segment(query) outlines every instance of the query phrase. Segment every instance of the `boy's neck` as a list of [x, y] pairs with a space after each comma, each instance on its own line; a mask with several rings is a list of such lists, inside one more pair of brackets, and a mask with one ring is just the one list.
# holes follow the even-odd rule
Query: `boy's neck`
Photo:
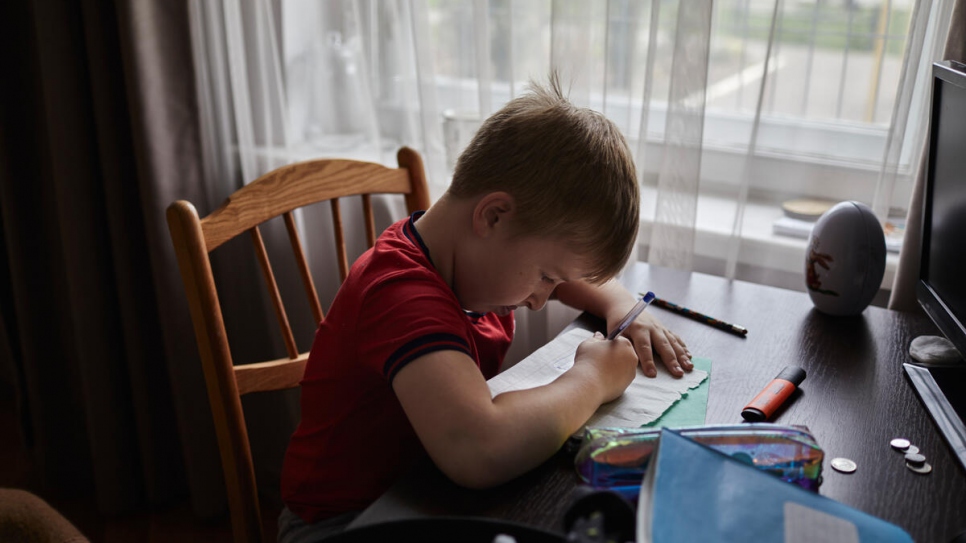
[[460, 241], [467, 241], [472, 232], [471, 216], [472, 212], [472, 203], [444, 195], [423, 214], [415, 224], [417, 230], [424, 243], [429, 250], [432, 261], [438, 272], [450, 288], [454, 287], [454, 274]]

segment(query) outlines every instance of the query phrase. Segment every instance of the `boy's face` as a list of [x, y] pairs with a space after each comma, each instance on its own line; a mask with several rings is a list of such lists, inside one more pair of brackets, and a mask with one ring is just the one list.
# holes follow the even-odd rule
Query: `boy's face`
[[511, 237], [504, 232], [483, 241], [470, 256], [469, 266], [459, 271], [455, 285], [457, 295], [465, 309], [481, 313], [494, 312], [502, 316], [519, 307], [526, 307], [532, 310], [539, 310], [545, 305], [555, 287], [562, 282], [580, 279], [588, 275], [589, 268], [582, 257], [576, 254], [562, 241], [531, 236]]

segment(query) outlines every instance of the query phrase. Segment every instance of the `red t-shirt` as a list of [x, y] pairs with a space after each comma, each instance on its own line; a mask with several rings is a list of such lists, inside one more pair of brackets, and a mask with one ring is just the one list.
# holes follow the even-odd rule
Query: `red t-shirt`
[[281, 494], [287, 507], [309, 523], [350, 511], [361, 510], [377, 499], [420, 454], [425, 454], [390, 384], [399, 369], [418, 357], [439, 350], [457, 350], [471, 357], [487, 380], [497, 373], [512, 339], [514, 323], [512, 313], [502, 318], [492, 313], [480, 315], [464, 311], [453, 292], [437, 272], [414, 225], [421, 213], [391, 225], [370, 249], [356, 261], [318, 329], [301, 384], [301, 419], [286, 452], [281, 477]]

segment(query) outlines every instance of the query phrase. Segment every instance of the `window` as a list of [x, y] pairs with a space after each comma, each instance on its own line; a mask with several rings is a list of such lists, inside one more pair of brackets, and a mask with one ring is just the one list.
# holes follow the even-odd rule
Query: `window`
[[[752, 188], [778, 198], [801, 194], [838, 199], [870, 199], [878, 179], [894, 110], [912, 4], [911, 0], [780, 2], [758, 127], [756, 155], [768, 158], [750, 173]], [[642, 136], [640, 123], [649, 47], [656, 47], [646, 128], [647, 154], [641, 162], [650, 177], [656, 176], [666, 122], [677, 2], [660, 2], [655, 38], [649, 37], [653, 3], [628, 0], [601, 2], [513, 2], [507, 0], [487, 2], [486, 21], [490, 47], [491, 104], [501, 104], [523, 89], [528, 75], [540, 77], [549, 70], [551, 58], [586, 57], [585, 104], [608, 114], [634, 143]], [[732, 0], [715, 2], [705, 96], [706, 106], [703, 142], [707, 162], [701, 184], [711, 190], [738, 183], [755, 119], [775, 1]], [[469, 123], [480, 107], [474, 38], [480, 20], [471, 1], [439, 1], [430, 3], [429, 19], [439, 105], [454, 122]], [[895, 200], [901, 207], [907, 203], [911, 188], [907, 174], [896, 188]], [[908, 174], [910, 156], [906, 156], [901, 168]], [[563, 50], [550, 50], [561, 43]]]

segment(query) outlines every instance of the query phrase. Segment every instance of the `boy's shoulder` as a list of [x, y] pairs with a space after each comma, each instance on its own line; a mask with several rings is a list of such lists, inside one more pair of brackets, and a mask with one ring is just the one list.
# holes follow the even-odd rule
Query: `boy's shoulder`
[[373, 248], [365, 252], [353, 265], [345, 282], [361, 282], [363, 286], [386, 280], [431, 280], [439, 278], [426, 249], [414, 228], [412, 218], [395, 222], [378, 238]]
[[366, 311], [366, 306], [391, 307], [412, 304], [417, 296], [425, 300], [434, 298], [439, 304], [451, 305], [458, 310], [459, 304], [451, 290], [436, 270], [410, 219], [406, 219], [393, 224], [378, 238], [374, 247], [362, 255], [353, 265], [337, 296], [360, 305], [362, 310], [370, 313], [372, 308]]

